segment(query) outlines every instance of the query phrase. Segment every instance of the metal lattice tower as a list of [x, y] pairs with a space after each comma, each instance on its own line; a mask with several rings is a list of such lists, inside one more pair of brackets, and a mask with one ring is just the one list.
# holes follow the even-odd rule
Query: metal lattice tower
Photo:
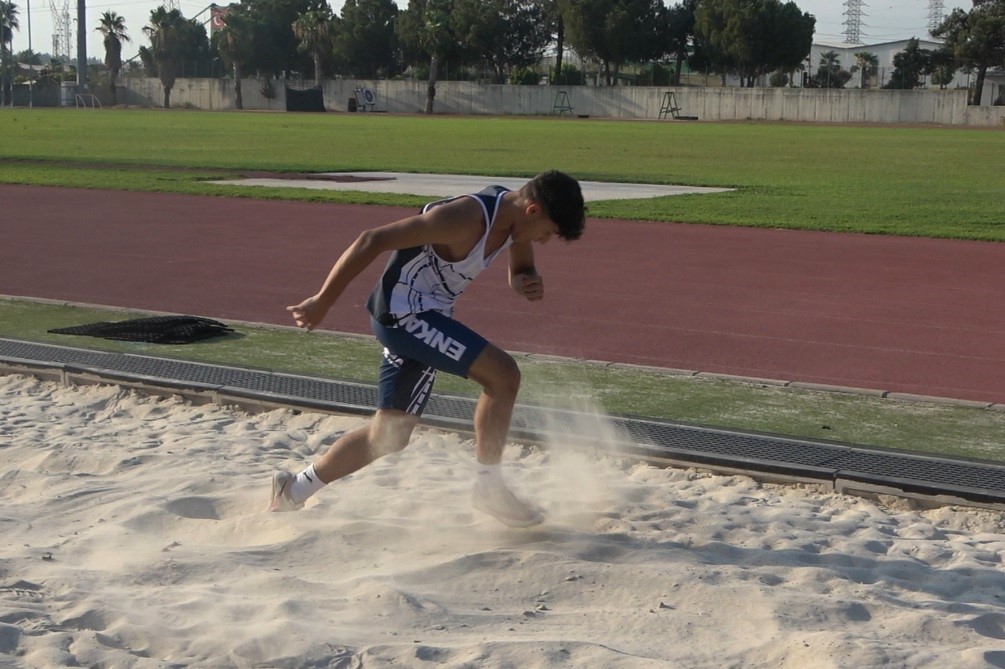
[[180, 0], [164, 0], [163, 5], [167, 11], [176, 10], [180, 10]]
[[928, 27], [929, 35], [935, 31], [945, 18], [944, 4], [943, 0], [929, 0], [928, 5]]
[[861, 0], [845, 0], [845, 6], [846, 8], [844, 12], [845, 20], [843, 24], [845, 28], [844, 32], [845, 38], [845, 43], [852, 44], [861, 44], [861, 36], [863, 8], [866, 4]]
[[50, 8], [54, 32], [52, 36], [53, 51], [52, 56], [60, 58], [65, 66], [69, 66], [70, 62], [72, 39], [72, 24], [69, 5], [69, 0], [64, 0], [62, 6], [57, 6], [57, 0], [50, 0]]

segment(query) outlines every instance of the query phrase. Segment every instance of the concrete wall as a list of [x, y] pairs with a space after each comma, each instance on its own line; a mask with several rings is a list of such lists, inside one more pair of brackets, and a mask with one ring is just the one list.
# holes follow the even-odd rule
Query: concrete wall
[[43, 107], [56, 107], [60, 105], [60, 87], [58, 83], [48, 80], [43, 82], [38, 82], [29, 88], [29, 84], [14, 84], [13, 89], [13, 106], [24, 107], [32, 106]]
[[[838, 89], [685, 87], [672, 89], [655, 87], [575, 87], [490, 85], [451, 81], [438, 83], [434, 111], [444, 114], [485, 115], [551, 115], [559, 91], [567, 92], [573, 115], [630, 119], [658, 119], [665, 93], [673, 91], [682, 114], [707, 121], [740, 120], [777, 120], [822, 123], [927, 123], [944, 125], [1005, 126], [1005, 107], [968, 106], [965, 90], [917, 91]], [[322, 84], [325, 107], [330, 111], [346, 111], [357, 87], [367, 87], [376, 94], [376, 110], [394, 113], [421, 113], [425, 106], [426, 82], [416, 81], [369, 81], [326, 80]], [[171, 106], [218, 110], [234, 109], [233, 81], [225, 79], [179, 79], [171, 93]], [[129, 105], [162, 106], [163, 90], [157, 78], [131, 78], [122, 80], [118, 101]], [[265, 97], [259, 80], [247, 79], [241, 83], [245, 110], [285, 110], [285, 90], [283, 81], [273, 82], [274, 98]], [[105, 105], [108, 91], [94, 91]]]

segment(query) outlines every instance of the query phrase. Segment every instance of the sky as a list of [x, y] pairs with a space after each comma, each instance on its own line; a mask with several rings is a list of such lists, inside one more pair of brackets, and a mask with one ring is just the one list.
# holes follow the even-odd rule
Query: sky
[[[871, 0], [862, 4], [862, 42], [867, 43], [878, 43], [914, 37], [927, 38], [929, 0]], [[101, 14], [106, 11], [114, 11], [126, 18], [125, 24], [132, 41], [124, 45], [123, 56], [125, 60], [135, 55], [140, 45], [149, 45], [142, 29], [149, 18], [151, 10], [161, 5], [164, 0], [87, 0], [88, 57], [102, 59], [104, 55], [101, 34], [94, 30]], [[31, 47], [38, 53], [51, 53], [53, 29], [51, 3], [61, 10], [68, 2], [74, 33], [72, 40], [72, 56], [76, 58], [76, 0], [13, 0], [18, 5], [20, 29], [14, 33], [13, 50], [16, 53], [29, 48], [28, 26], [30, 15], [31, 31]], [[801, 9], [814, 15], [817, 19], [815, 42], [844, 42], [845, 0], [794, 0]], [[179, 5], [184, 16], [191, 18], [203, 12], [199, 19], [208, 19], [209, 0], [180, 0]], [[943, 9], [946, 14], [956, 7], [970, 8], [970, 0], [942, 0]], [[331, 4], [336, 13], [341, 10], [342, 0], [334, 0]], [[395, 0], [399, 6], [407, 6], [407, 0]], [[228, 4], [228, 0], [217, 0], [219, 4]]]

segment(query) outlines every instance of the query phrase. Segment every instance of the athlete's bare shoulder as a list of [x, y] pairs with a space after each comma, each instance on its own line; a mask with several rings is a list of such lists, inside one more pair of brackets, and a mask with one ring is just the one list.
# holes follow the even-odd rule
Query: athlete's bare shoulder
[[483, 208], [474, 198], [462, 196], [428, 210], [422, 215], [434, 238], [432, 242], [437, 253], [446, 260], [458, 260], [466, 257], [484, 235], [486, 223]]

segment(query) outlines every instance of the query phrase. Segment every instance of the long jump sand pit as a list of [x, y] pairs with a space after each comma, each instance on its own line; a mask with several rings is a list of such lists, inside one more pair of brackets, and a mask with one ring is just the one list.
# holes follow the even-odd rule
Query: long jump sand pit
[[[527, 182], [526, 178], [462, 175], [422, 174], [382, 172], [352, 172], [348, 173], [325, 173], [277, 178], [258, 177], [214, 182], [220, 184], [246, 186], [293, 187], [323, 190], [350, 190], [377, 193], [410, 194], [431, 197], [447, 197], [465, 193], [475, 192], [490, 185], [501, 185], [511, 189], [517, 189]], [[733, 189], [667, 185], [580, 181], [585, 201], [629, 199], [640, 199], [676, 195], [726, 192]]]
[[264, 514], [269, 476], [277, 468], [296, 469], [363, 418], [275, 412], [253, 415], [214, 405], [198, 406], [105, 386], [71, 388], [22, 376], [0, 376], [0, 449], [4, 463], [0, 493], [0, 655], [3, 666], [210, 667], [770, 667], [774, 669], [815, 667], [1005, 667], [1005, 534], [1001, 515], [983, 510], [899, 509], [803, 487], [763, 485], [741, 476], [724, 477], [630, 463], [611, 453], [584, 454], [556, 444], [526, 453], [510, 447], [505, 469], [513, 487], [549, 511], [544, 526], [514, 531], [470, 509], [473, 445], [458, 435], [424, 429], [407, 449], [325, 489], [297, 514]]

